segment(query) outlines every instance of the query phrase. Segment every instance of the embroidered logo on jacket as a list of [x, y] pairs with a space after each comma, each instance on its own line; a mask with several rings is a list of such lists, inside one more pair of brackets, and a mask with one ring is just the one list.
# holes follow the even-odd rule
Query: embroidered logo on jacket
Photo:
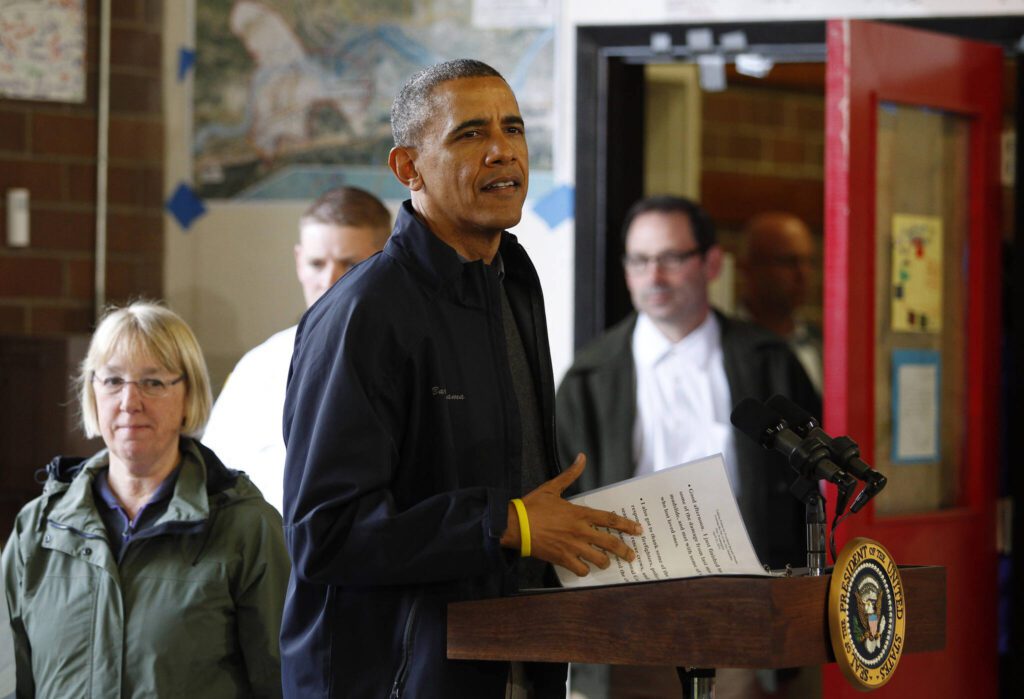
[[431, 394], [436, 397], [440, 397], [446, 400], [465, 400], [464, 394], [449, 393], [445, 387], [433, 386], [431, 390]]

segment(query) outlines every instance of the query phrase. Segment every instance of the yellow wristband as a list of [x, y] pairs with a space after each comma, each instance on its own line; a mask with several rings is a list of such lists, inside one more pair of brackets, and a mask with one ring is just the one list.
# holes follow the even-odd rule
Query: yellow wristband
[[511, 500], [516, 509], [518, 516], [520, 529], [521, 543], [521, 557], [530, 557], [531, 553], [531, 539], [530, 528], [525, 505], [521, 499], [516, 498]]

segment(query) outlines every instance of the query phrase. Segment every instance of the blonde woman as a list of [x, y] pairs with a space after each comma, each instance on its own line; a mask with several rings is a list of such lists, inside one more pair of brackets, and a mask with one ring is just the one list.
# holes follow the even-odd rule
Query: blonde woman
[[289, 567], [279, 516], [242, 473], [232, 471], [196, 439], [209, 417], [211, 397], [207, 370], [195, 335], [181, 318], [160, 304], [138, 302], [109, 312], [98, 325], [80, 371], [82, 423], [87, 436], [101, 436], [107, 447], [86, 460], [59, 457], [49, 464], [43, 494], [22, 509], [3, 555], [4, 582], [15, 640], [18, 697], [186, 697], [190, 699], [281, 696], [278, 637]]

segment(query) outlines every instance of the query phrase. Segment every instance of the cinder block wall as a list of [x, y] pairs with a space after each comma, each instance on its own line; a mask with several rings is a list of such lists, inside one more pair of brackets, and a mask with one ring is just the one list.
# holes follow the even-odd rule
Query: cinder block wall
[[[0, 99], [0, 334], [43, 335], [89, 332], [94, 321], [94, 270], [98, 97], [99, 1], [87, 0], [87, 95], [84, 104]], [[112, 3], [108, 196], [108, 267], [106, 277], [108, 302], [122, 302], [134, 296], [158, 297], [162, 294], [164, 125], [161, 82], [163, 0], [117, 0]], [[30, 189], [31, 245], [25, 249], [7, 246], [6, 191], [14, 186]]]

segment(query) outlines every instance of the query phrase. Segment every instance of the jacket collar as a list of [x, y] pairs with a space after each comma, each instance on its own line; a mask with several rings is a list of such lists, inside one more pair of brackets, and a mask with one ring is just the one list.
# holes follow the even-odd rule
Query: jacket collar
[[570, 372], [586, 372], [598, 370], [606, 367], [614, 371], [626, 371], [632, 374], [634, 370], [631, 349], [631, 340], [638, 316], [634, 311], [579, 351]]
[[[484, 305], [482, 295], [484, 271], [489, 268], [480, 261], [463, 262], [457, 252], [433, 233], [416, 215], [410, 200], [406, 200], [400, 208], [392, 234], [383, 251], [408, 269], [428, 287], [466, 305]], [[503, 274], [514, 276], [517, 268], [525, 254], [514, 235], [503, 230], [499, 247]]]
[[[639, 315], [634, 311], [581, 350], [575, 360], [572, 371], [592, 371], [604, 368], [619, 370], [626, 366], [632, 371], [634, 361], [631, 351], [631, 339]], [[715, 308], [711, 308], [712, 313], [720, 328], [722, 345], [726, 358], [726, 371], [732, 381], [731, 367], [729, 361], [730, 356], [736, 354], [735, 343], [743, 343], [743, 351], [758, 350], [765, 346], [776, 345], [782, 341], [772, 334], [759, 330], [753, 333], [741, 331], [752, 326], [747, 323], [730, 318]]]
[[[226, 468], [211, 451], [192, 438], [182, 437], [179, 444], [182, 458], [178, 480], [166, 512], [154, 523], [154, 527], [166, 524], [192, 524], [204, 522], [210, 514], [210, 497], [234, 485], [238, 473]], [[48, 515], [48, 519], [65, 527], [89, 534], [104, 536], [105, 530], [95, 502], [92, 483], [98, 471], [109, 466], [109, 451], [104, 449], [87, 460], [62, 458], [56, 459], [46, 468], [50, 476], [44, 488], [44, 496], [52, 497], [64, 493]]]
[[721, 332], [720, 325], [715, 314], [709, 312], [704, 321], [679, 341], [674, 342], [665, 336], [650, 317], [645, 314], [638, 315], [631, 341], [635, 362], [638, 367], [654, 367], [671, 354], [688, 365], [707, 370], [709, 361], [721, 344]]

